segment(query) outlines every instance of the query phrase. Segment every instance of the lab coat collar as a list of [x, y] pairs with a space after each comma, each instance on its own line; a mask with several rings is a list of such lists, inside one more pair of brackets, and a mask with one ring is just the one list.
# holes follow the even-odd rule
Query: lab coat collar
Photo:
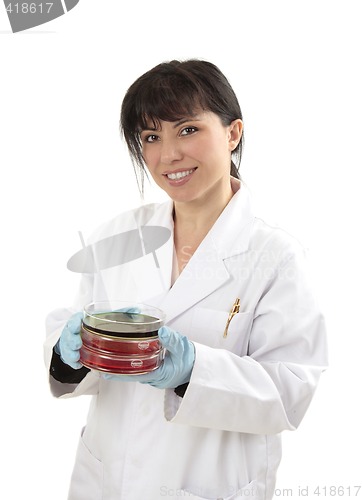
[[244, 252], [248, 249], [249, 245], [251, 228], [254, 218], [252, 213], [250, 195], [249, 191], [243, 182], [235, 178], [231, 177], [231, 183], [234, 194], [232, 198], [219, 217], [211, 229], [206, 238], [212, 240], [220, 258], [225, 259]]
[[248, 249], [253, 218], [251, 210], [249, 193], [243, 183], [236, 179], [231, 178], [234, 195], [198, 248], [172, 287], [170, 287], [171, 281], [172, 263], [174, 250], [173, 243], [173, 220], [172, 216], [173, 202], [166, 202], [161, 210], [152, 217], [148, 224], [161, 224], [171, 229], [172, 236], [167, 244], [167, 252], [165, 248], [157, 251], [164, 283], [168, 286], [165, 292], [159, 299], [158, 304], [166, 313], [168, 322], [195, 304], [220, 287], [229, 280], [230, 276], [224, 261], [228, 258], [244, 252]]

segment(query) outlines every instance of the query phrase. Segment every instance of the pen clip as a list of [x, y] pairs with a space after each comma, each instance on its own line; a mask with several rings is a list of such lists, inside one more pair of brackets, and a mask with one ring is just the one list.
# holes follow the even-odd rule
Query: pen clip
[[223, 338], [226, 338], [228, 334], [228, 329], [231, 321], [235, 314], [239, 313], [240, 309], [240, 298], [237, 298], [234, 303], [230, 311], [226, 325], [223, 336]]

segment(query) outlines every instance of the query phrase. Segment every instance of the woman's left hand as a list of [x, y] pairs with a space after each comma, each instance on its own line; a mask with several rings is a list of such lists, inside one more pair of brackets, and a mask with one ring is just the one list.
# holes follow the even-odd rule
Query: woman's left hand
[[161, 344], [166, 350], [166, 354], [163, 362], [159, 368], [149, 373], [138, 375], [118, 375], [104, 374], [103, 377], [108, 380], [131, 381], [137, 381], [144, 384], [148, 384], [161, 389], [173, 389], [185, 383], [189, 382], [195, 358], [195, 351], [193, 343], [188, 340], [187, 337], [181, 335], [167, 326], [164, 326], [159, 329], [158, 333]]

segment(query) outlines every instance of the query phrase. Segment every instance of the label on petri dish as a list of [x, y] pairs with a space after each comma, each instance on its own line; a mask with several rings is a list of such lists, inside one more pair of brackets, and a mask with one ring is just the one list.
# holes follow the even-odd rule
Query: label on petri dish
[[141, 360], [132, 360], [131, 362], [131, 366], [134, 368], [141, 368], [143, 364], [143, 361]]
[[148, 341], [142, 341], [144, 342], [140, 342], [137, 344], [139, 349], [141, 350], [145, 350], [149, 348], [149, 344], [150, 345]]

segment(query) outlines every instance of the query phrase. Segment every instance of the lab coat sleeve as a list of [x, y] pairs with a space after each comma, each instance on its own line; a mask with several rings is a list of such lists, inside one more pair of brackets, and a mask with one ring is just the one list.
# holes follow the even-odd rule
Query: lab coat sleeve
[[327, 353], [324, 320], [310, 289], [304, 268], [304, 258], [297, 253], [284, 260], [264, 289], [255, 308], [247, 355], [242, 356], [226, 350], [195, 343], [196, 357], [189, 386], [183, 398], [178, 397], [173, 391], [167, 389], [165, 397], [165, 416], [170, 422], [202, 427], [256, 434], [275, 434], [287, 429], [294, 430], [300, 423], [309, 405], [321, 374], [327, 366]]
[[80, 287], [78, 294], [74, 301], [73, 305], [69, 308], [57, 309], [51, 312], [46, 319], [46, 339], [44, 343], [44, 358], [48, 376], [51, 393], [56, 397], [63, 398], [73, 397], [84, 394], [92, 395], [98, 393], [99, 374], [91, 370], [83, 379], [79, 384], [72, 384], [59, 382], [52, 377], [50, 372], [50, 368], [53, 352], [53, 348], [57, 342], [66, 323], [71, 316], [75, 313], [81, 311], [84, 305], [92, 300], [93, 278], [91, 275], [83, 275], [81, 280]]

